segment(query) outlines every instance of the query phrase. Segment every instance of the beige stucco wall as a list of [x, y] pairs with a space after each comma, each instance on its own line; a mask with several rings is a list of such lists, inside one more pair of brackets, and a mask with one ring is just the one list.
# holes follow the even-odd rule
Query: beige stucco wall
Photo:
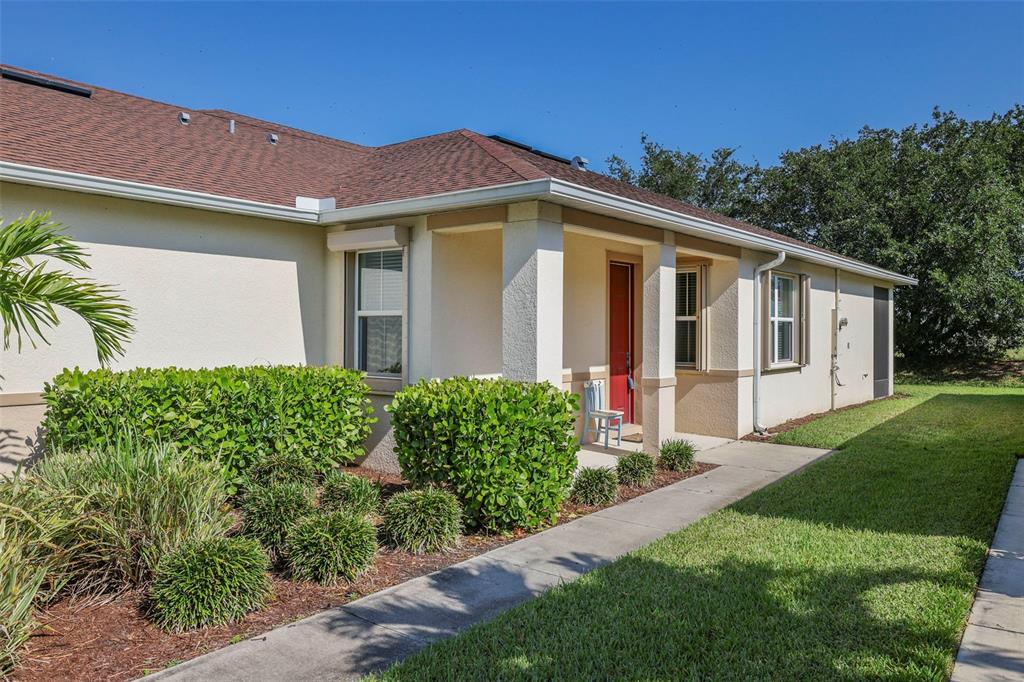
[[[6, 220], [34, 211], [52, 211], [54, 218], [67, 225], [69, 234], [88, 249], [92, 278], [117, 286], [136, 311], [136, 333], [116, 368], [175, 365], [188, 368], [257, 364], [322, 364], [325, 360], [324, 291], [325, 248], [323, 231], [317, 227], [2, 182], [0, 186], [0, 210]], [[63, 314], [61, 326], [46, 335], [52, 345], [0, 352], [1, 395], [39, 392], [45, 382], [66, 367], [98, 367], [92, 340], [85, 324], [70, 314]], [[7, 408], [0, 408], [1, 429], [9, 430], [16, 416]], [[21, 442], [28, 435], [19, 432], [4, 440]]]
[[[811, 283], [810, 326], [810, 361], [806, 366], [794, 369], [768, 370], [762, 375], [762, 421], [768, 427], [809, 414], [827, 411], [832, 407], [831, 357], [833, 333], [832, 312], [836, 307], [836, 270], [788, 258], [777, 271], [809, 275]], [[836, 407], [872, 400], [873, 342], [873, 286], [886, 284], [846, 272], [839, 272], [839, 317], [846, 317], [850, 323], [838, 336], [839, 381], [845, 385], [836, 387]], [[767, 254], [745, 251], [740, 267], [741, 314], [740, 359], [751, 369], [753, 364], [753, 271], [757, 264], [771, 259]], [[738, 423], [740, 436], [753, 429], [752, 380], [739, 382]]]

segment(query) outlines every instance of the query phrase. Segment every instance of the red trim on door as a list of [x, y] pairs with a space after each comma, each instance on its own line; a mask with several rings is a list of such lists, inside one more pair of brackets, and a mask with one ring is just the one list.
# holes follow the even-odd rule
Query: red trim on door
[[634, 422], [634, 408], [633, 391], [630, 387], [630, 379], [635, 359], [633, 343], [634, 297], [634, 264], [613, 261], [609, 263], [609, 386], [608, 409], [619, 410], [624, 413], [624, 422], [630, 423]]

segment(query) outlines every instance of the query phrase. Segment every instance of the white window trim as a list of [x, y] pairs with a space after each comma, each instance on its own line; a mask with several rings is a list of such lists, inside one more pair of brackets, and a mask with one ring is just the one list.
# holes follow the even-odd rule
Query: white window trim
[[[694, 273], [695, 299], [695, 315], [685, 316], [675, 315], [675, 321], [693, 321], [695, 328], [695, 355], [694, 362], [675, 362], [675, 366], [679, 368], [694, 369], [700, 366], [701, 341], [700, 337], [701, 291], [701, 278], [699, 268], [691, 266], [676, 267], [676, 273]], [[675, 356], [675, 348], [673, 348], [673, 353]]]
[[[368, 376], [392, 379], [404, 377], [405, 372], [405, 357], [406, 331], [404, 310], [360, 311], [361, 275], [359, 264], [361, 254], [395, 251], [402, 253], [402, 270], [403, 282], [406, 275], [405, 271], [406, 267], [404, 248], [399, 246], [356, 250], [354, 260], [355, 273], [354, 282], [354, 299], [353, 304], [355, 323], [353, 346], [354, 351], [353, 362], [356, 369], [366, 372]], [[361, 336], [359, 324], [360, 318], [373, 317], [396, 317], [400, 317], [402, 321], [402, 373], [372, 373], [368, 370], [360, 367], [361, 361]]]
[[[771, 301], [773, 305], [774, 313], [770, 306], [769, 313], [771, 360], [771, 367], [785, 367], [797, 365], [797, 340], [799, 331], [796, 316], [782, 317], [777, 314], [781, 308], [778, 293], [778, 289], [774, 286], [776, 278], [789, 280], [791, 284], [791, 310], [796, 314], [799, 304], [799, 295], [798, 290], [799, 278], [792, 275], [772, 272], [770, 286]], [[790, 358], [779, 360], [778, 333], [778, 325], [781, 321], [791, 323], [790, 347], [789, 352]]]

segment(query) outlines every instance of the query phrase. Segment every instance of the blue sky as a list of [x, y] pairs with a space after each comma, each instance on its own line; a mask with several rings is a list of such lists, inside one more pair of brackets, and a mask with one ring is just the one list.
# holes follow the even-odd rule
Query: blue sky
[[781, 151], [854, 134], [861, 126], [894, 127], [925, 121], [934, 105], [971, 118], [985, 118], [1024, 100], [1024, 3], [809, 3], [567, 4], [117, 3], [22, 3], [5, 0], [0, 7], [0, 57], [2, 61], [193, 108], [222, 108], [373, 146], [460, 127], [509, 136], [557, 154], [587, 156], [599, 168], [612, 152], [636, 161], [641, 131], [666, 145], [705, 154], [720, 146], [739, 146], [742, 159], [772, 163]]

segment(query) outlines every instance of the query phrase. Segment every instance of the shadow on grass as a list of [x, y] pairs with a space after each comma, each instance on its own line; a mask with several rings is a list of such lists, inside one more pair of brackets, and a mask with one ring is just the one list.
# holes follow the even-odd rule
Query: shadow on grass
[[940, 394], [844, 442], [841, 451], [795, 475], [737, 502], [732, 509], [744, 513], [791, 518], [837, 527], [906, 534], [964, 536], [989, 544], [1019, 455], [1024, 457], [1024, 395]]
[[[497, 622], [470, 630], [461, 638], [445, 641], [392, 671], [394, 679], [805, 679], [858, 679], [889, 676], [942, 679], [959, 633], [955, 615], [943, 622], [914, 608], [890, 614], [864, 595], [925, 583], [943, 594], [955, 594], [963, 584], [956, 574], [940, 571], [779, 568], [765, 562], [729, 558], [702, 568], [676, 566], [631, 554], [604, 570], [501, 616]], [[451, 616], [431, 609], [417, 615], [416, 620], [428, 621]]]

